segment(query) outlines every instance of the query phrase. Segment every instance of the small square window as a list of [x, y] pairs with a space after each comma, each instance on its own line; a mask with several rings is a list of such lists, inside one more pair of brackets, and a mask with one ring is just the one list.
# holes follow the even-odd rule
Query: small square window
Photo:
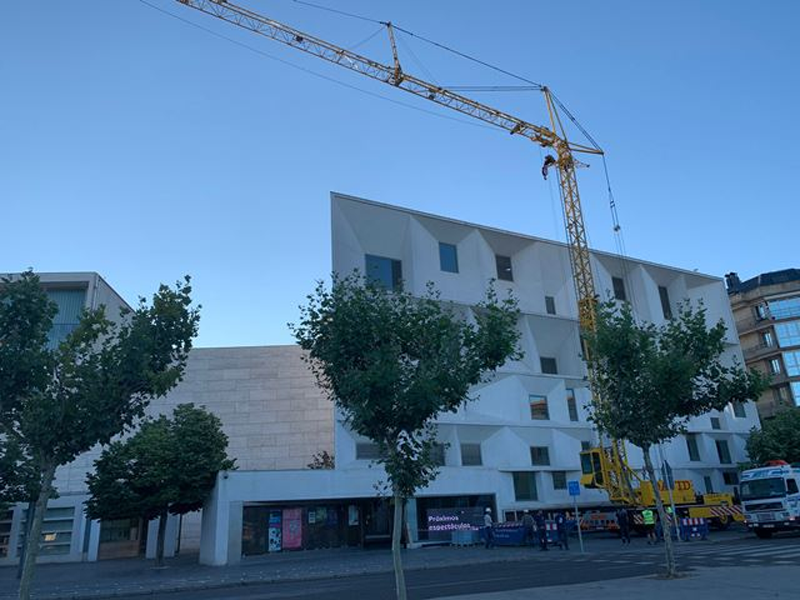
[[570, 421], [575, 422], [579, 422], [579, 417], [575, 395], [574, 390], [567, 388], [567, 405], [569, 417]]
[[445, 272], [455, 273], [459, 273], [458, 262], [457, 247], [454, 245], [440, 242], [439, 245], [440, 269]]
[[550, 296], [545, 296], [545, 301], [546, 313], [552, 315], [556, 315], [556, 310], [555, 301], [554, 297]]
[[482, 466], [481, 444], [466, 444], [461, 444], [462, 466]]
[[546, 396], [530, 395], [529, 399], [531, 418], [533, 420], [549, 420], [549, 412]]
[[746, 418], [746, 412], [744, 403], [740, 402], [733, 402], [732, 404], [735, 417], [740, 418]]
[[401, 261], [389, 258], [366, 254], [365, 257], [367, 282], [374, 285], [381, 286], [388, 290], [397, 291], [402, 290], [402, 265]]
[[550, 466], [549, 452], [549, 448], [545, 446], [545, 447], [530, 447], [531, 461], [532, 465], [537, 466]]
[[554, 471], [550, 474], [552, 475], [553, 489], [556, 490], [563, 490], [567, 489], [566, 471]]
[[626, 291], [624, 281], [622, 278], [612, 277], [612, 281], [614, 296], [616, 300], [626, 301], [627, 299]]
[[436, 443], [431, 449], [431, 459], [434, 465], [438, 467], [442, 467], [445, 466], [445, 448], [444, 444]]
[[515, 497], [515, 501], [534, 501], [538, 499], [537, 488], [536, 486], [535, 473], [531, 472], [513, 472], [513, 481]]
[[497, 278], [500, 280], [509, 281], [513, 281], [513, 276], [511, 258], [507, 256], [495, 255], [496, 260]]
[[551, 357], [540, 357], [540, 365], [542, 373], [547, 374], [557, 374], [558, 372], [556, 359]]
[[380, 454], [378, 445], [374, 443], [356, 443], [356, 460], [376, 460], [380, 458]]
[[721, 430], [721, 425], [720, 418], [718, 417], [710, 417], [711, 427], [712, 429], [717, 430]]

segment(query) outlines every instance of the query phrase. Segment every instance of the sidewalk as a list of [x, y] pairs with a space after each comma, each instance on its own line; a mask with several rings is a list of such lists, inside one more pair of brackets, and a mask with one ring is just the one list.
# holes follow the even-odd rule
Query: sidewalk
[[[198, 555], [186, 555], [166, 560], [166, 569], [155, 569], [153, 561], [138, 559], [107, 560], [91, 563], [46, 564], [37, 567], [34, 597], [45, 600], [89, 600], [120, 595], [148, 595], [158, 592], [207, 589], [257, 583], [326, 579], [392, 571], [391, 553], [388, 548], [371, 550], [341, 549], [292, 552], [245, 558], [239, 566], [211, 567], [197, 564]], [[506, 547], [487, 550], [481, 547], [460, 548], [446, 547], [431, 547], [404, 552], [404, 567], [409, 570], [498, 562], [537, 560], [539, 553], [530, 548]], [[0, 568], [0, 600], [15, 600], [18, 585], [15, 566]], [[617, 552], [624, 549], [615, 538], [595, 538], [587, 540], [587, 556]], [[636, 548], [644, 554], [661, 554], [661, 550], [644, 546], [643, 542]], [[727, 532], [724, 537], [731, 539], [742, 534]], [[578, 556], [577, 543], [573, 543], [571, 554]]]
[[677, 580], [663, 580], [652, 577], [642, 577], [564, 586], [532, 588], [483, 594], [442, 597], [436, 600], [529, 600], [534, 597], [538, 600], [596, 600], [606, 598], [617, 600], [691, 600], [696, 599], [753, 600], [798, 598], [797, 583], [800, 579], [800, 567], [784, 567], [725, 567], [697, 570], [685, 577]]

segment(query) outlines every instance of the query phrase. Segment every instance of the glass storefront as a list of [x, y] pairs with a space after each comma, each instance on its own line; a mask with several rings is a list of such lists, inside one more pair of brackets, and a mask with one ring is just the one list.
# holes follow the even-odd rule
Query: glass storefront
[[[418, 538], [422, 541], [451, 541], [452, 530], [465, 526], [482, 527], [484, 511], [488, 507], [495, 511], [495, 503], [493, 495], [470, 495], [464, 496], [425, 497], [416, 499]], [[497, 521], [496, 512], [493, 512], [493, 518]]]

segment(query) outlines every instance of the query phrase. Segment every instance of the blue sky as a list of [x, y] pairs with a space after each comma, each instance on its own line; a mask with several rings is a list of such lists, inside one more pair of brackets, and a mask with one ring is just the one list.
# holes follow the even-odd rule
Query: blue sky
[[[0, 272], [97, 270], [130, 301], [189, 272], [204, 310], [198, 346], [291, 343], [286, 323], [296, 318], [298, 304], [330, 270], [329, 194], [331, 190], [548, 238], [564, 239], [556, 189], [541, 179], [539, 149], [529, 142], [456, 120], [442, 118], [314, 77], [171, 17], [136, 0], [44, 0], [6, 5], [0, 24]], [[800, 86], [799, 4], [791, 1], [545, 2], [530, 0], [465, 1], [315, 0], [320, 4], [394, 23], [551, 87], [605, 149], [629, 255], [720, 276], [734, 269], [744, 278], [766, 271], [797, 266], [797, 193]], [[273, 56], [381, 96], [445, 115], [450, 114], [399, 92], [212, 19], [170, 0], [147, 0], [155, 6]], [[355, 45], [377, 30], [376, 25], [299, 5], [291, 0], [241, 0], [248, 7], [345, 46]], [[406, 71], [449, 85], [510, 85], [517, 82], [404, 36], [399, 48]], [[615, 250], [601, 163], [578, 173], [590, 241], [598, 249]], [[546, 123], [540, 94], [480, 94], [480, 99], [535, 122]], [[381, 33], [356, 49], [379, 60], [389, 59], [386, 39]]]

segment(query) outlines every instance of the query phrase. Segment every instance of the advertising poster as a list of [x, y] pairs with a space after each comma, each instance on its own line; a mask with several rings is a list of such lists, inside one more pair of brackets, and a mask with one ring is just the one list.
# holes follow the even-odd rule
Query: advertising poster
[[453, 530], [472, 529], [478, 529], [483, 527], [483, 508], [479, 507], [472, 507], [468, 508], [447, 508], [427, 509], [427, 516], [428, 534], [429, 540], [444, 541], [450, 541]]
[[268, 552], [279, 552], [282, 548], [281, 514], [281, 510], [274, 510], [269, 512], [268, 544]]
[[282, 515], [282, 549], [298, 549], [302, 547], [302, 509], [297, 508], [291, 509], [284, 509]]

